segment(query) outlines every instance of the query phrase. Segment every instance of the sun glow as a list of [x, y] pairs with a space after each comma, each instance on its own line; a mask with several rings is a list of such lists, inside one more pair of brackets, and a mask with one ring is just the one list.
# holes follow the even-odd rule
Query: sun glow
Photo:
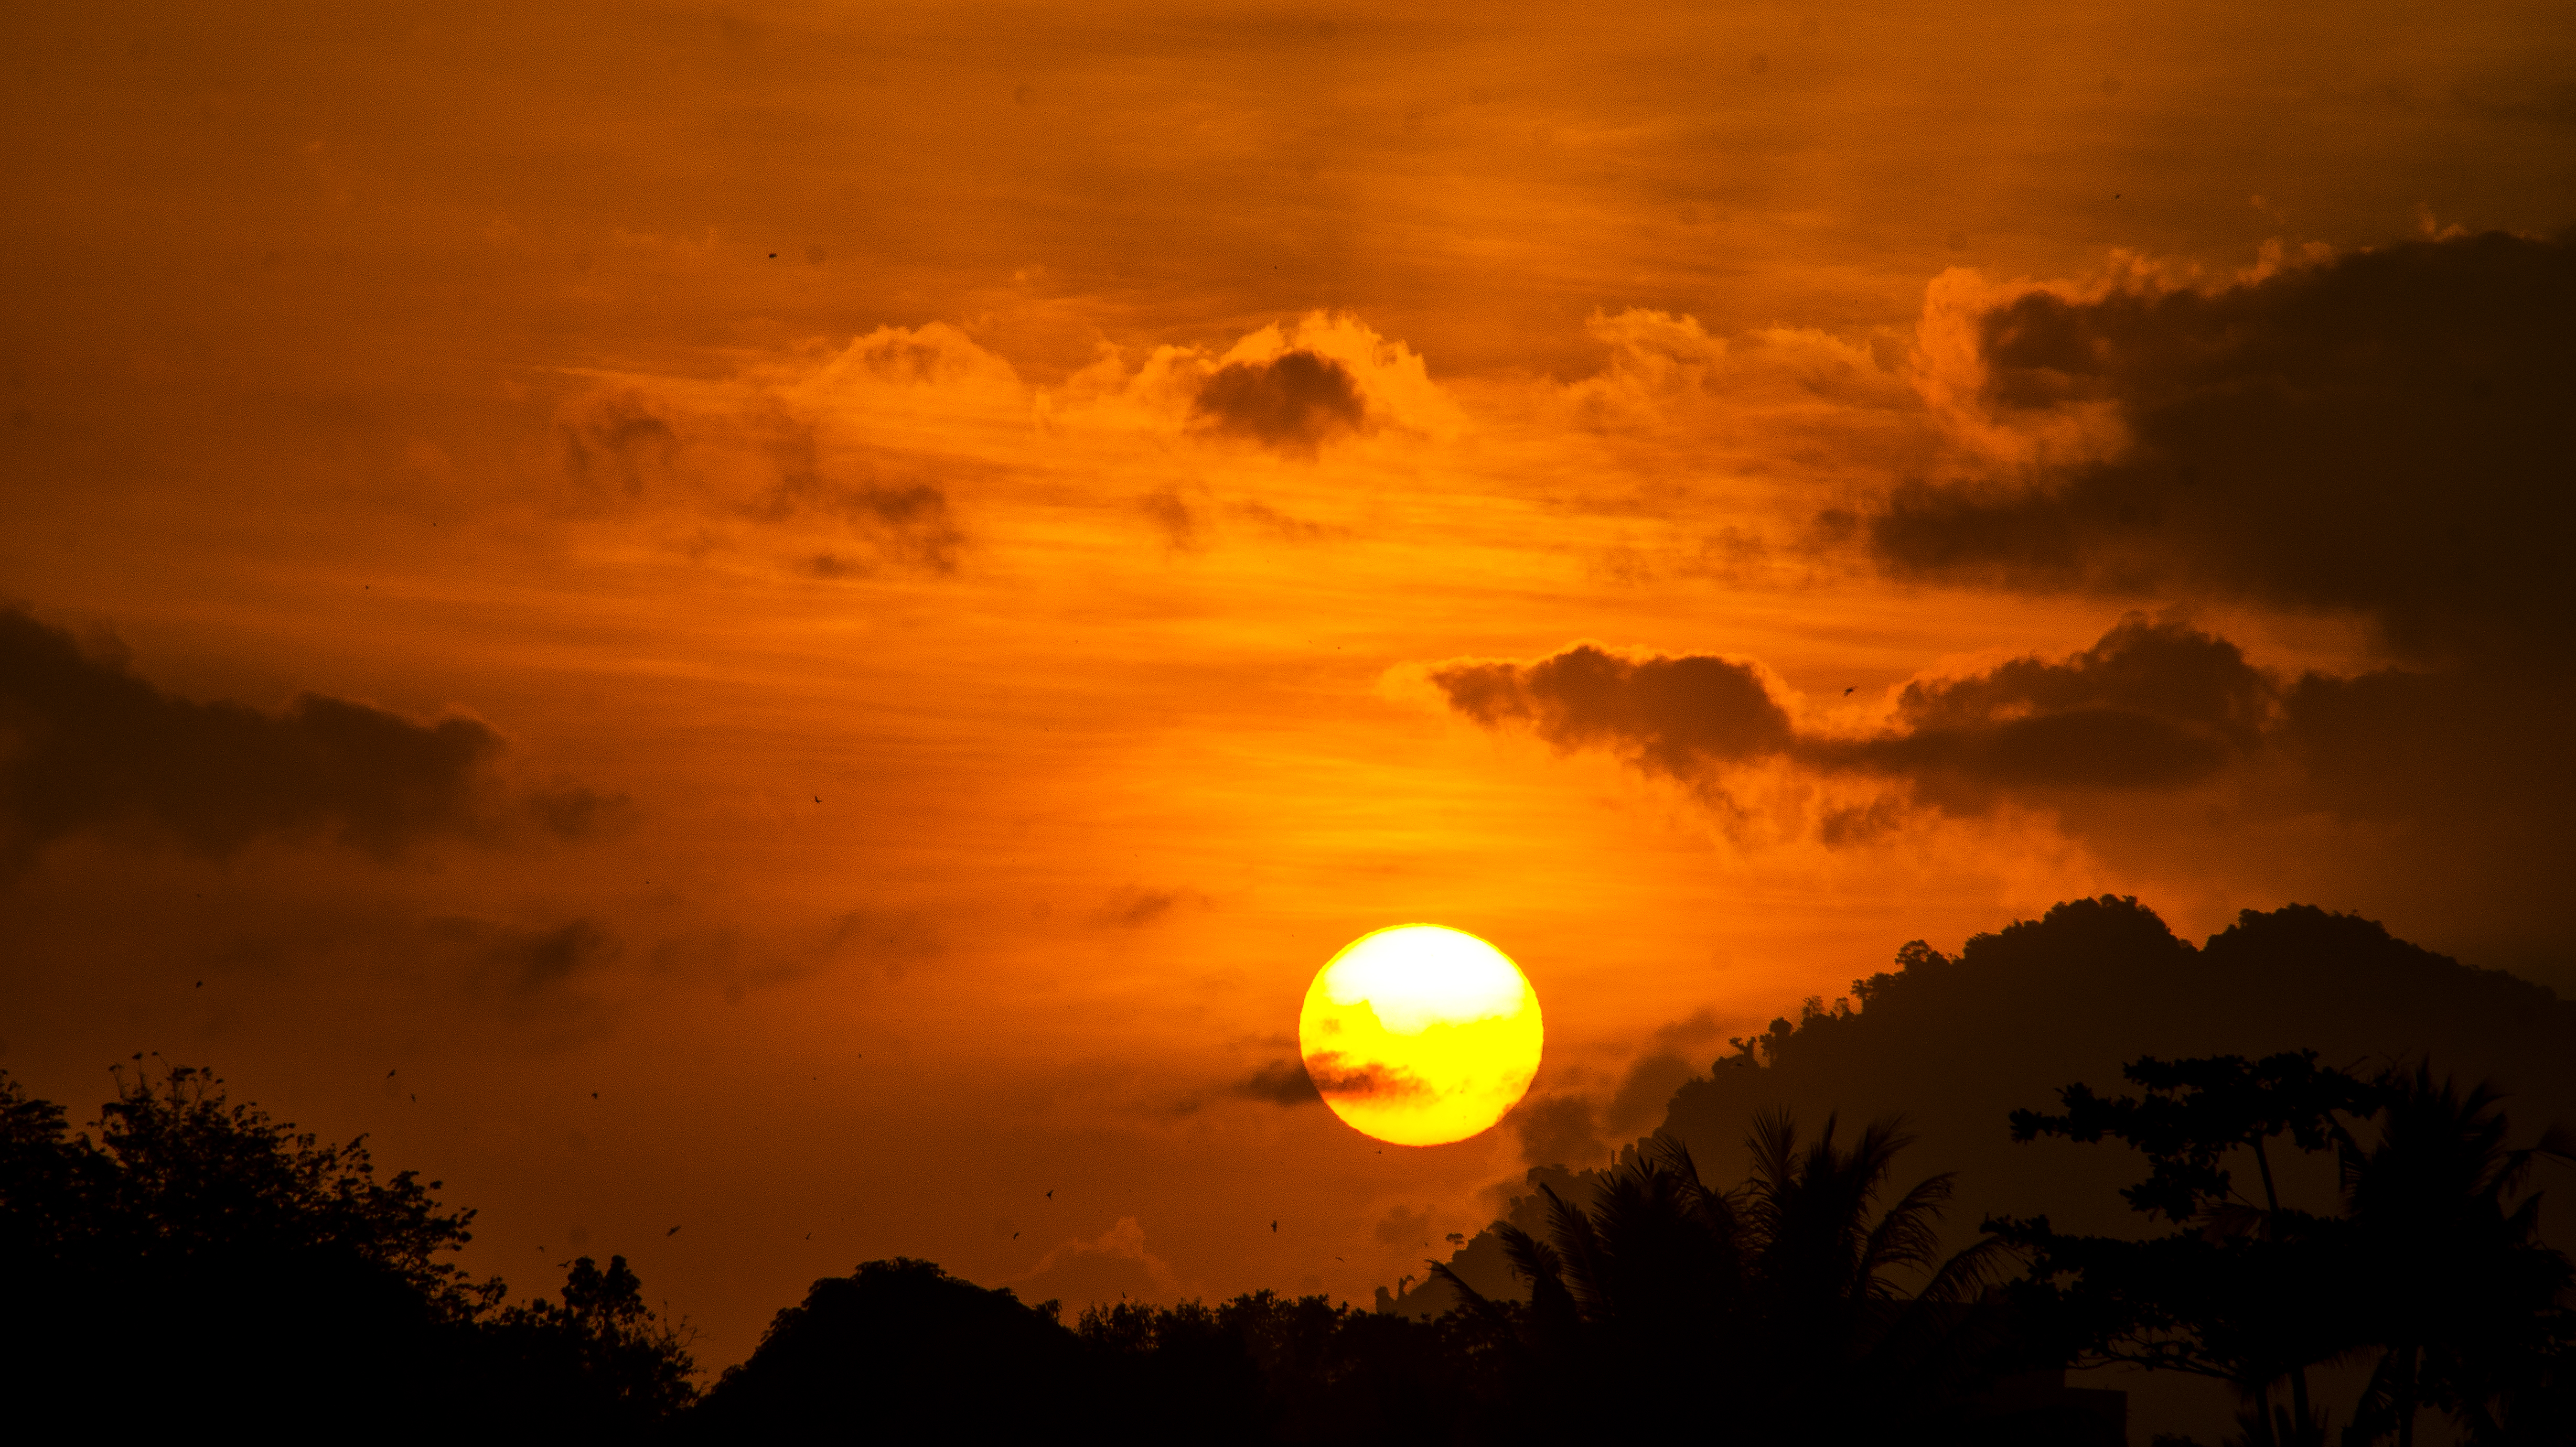
[[1318, 972], [1306, 996], [1300, 1019], [1300, 1045], [1307, 1072], [1334, 1113], [1354, 1130], [1394, 1144], [1433, 1145], [1461, 1140], [1493, 1127], [1527, 1091], [1542, 1055], [1543, 1033], [1539, 999], [1514, 961], [1476, 936], [1440, 926], [1412, 924], [1375, 931], [1346, 946]]

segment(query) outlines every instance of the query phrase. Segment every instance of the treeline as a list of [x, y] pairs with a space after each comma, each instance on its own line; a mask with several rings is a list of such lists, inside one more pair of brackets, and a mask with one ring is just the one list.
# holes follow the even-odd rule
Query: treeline
[[[779, 1313], [752, 1356], [700, 1388], [684, 1334], [649, 1311], [623, 1259], [575, 1261], [555, 1295], [522, 1302], [453, 1264], [473, 1220], [408, 1171], [380, 1181], [361, 1143], [331, 1146], [228, 1101], [202, 1070], [120, 1077], [93, 1138], [0, 1075], [0, 1390], [17, 1414], [121, 1428], [249, 1427], [273, 1436], [548, 1437], [724, 1442], [1044, 1433], [1049, 1439], [1272, 1443], [1557, 1443], [1652, 1432], [1742, 1444], [2111, 1444], [2125, 1441], [2120, 1393], [2067, 1389], [2066, 1369], [2120, 1362], [2223, 1382], [2244, 1408], [2228, 1441], [2246, 1447], [2410, 1445], [2434, 1421], [2474, 1447], [2576, 1442], [2576, 1269], [2541, 1239], [2537, 1170], [2576, 1149], [2558, 1130], [2518, 1138], [2491, 1088], [2458, 1086], [2426, 1065], [2339, 1070], [2299, 1053], [2132, 1061], [2124, 1094], [2068, 1085], [2052, 1109], [2014, 1112], [2009, 1132], [2132, 1151], [2127, 1234], [2061, 1232], [2045, 1217], [1994, 1216], [1966, 1250], [1944, 1252], [1939, 1227], [1955, 1181], [1900, 1170], [1909, 1139], [1895, 1121], [1802, 1128], [1784, 1111], [1756, 1118], [1745, 1179], [1717, 1187], [1675, 1137], [1658, 1135], [1580, 1193], [1545, 1190], [1542, 1222], [1496, 1228], [1524, 1296], [1486, 1293], [1438, 1266], [1459, 1305], [1429, 1320], [1259, 1292], [1218, 1304], [1092, 1306], [1073, 1319], [910, 1260], [868, 1262]], [[2328, 1389], [2329, 1366], [2364, 1368], [2359, 1391]]]
[[347, 1435], [412, 1441], [500, 1435], [636, 1436], [661, 1430], [696, 1398], [686, 1344], [642, 1303], [639, 1280], [621, 1258], [573, 1262], [556, 1298], [510, 1303], [500, 1279], [471, 1280], [448, 1258], [469, 1240], [473, 1211], [444, 1209], [414, 1171], [379, 1180], [363, 1144], [330, 1145], [225, 1099], [218, 1080], [191, 1066], [149, 1077], [137, 1067], [102, 1110], [96, 1137], [67, 1135], [63, 1110], [0, 1076], [0, 1399], [17, 1423], [86, 1424], [101, 1431], [247, 1429], [284, 1441]]

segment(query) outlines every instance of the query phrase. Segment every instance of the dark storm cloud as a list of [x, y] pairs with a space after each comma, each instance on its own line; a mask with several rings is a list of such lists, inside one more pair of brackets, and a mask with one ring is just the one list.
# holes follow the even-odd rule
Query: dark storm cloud
[[1355, 377], [1339, 362], [1307, 349], [1290, 350], [1265, 363], [1235, 362], [1217, 368], [1202, 383], [1193, 404], [1193, 417], [1214, 432], [1251, 441], [1286, 454], [1310, 457], [1331, 437], [1360, 428], [1366, 419], [1366, 406]]
[[[166, 694], [120, 666], [84, 653], [70, 635], [14, 610], [0, 610], [0, 869], [21, 870], [49, 842], [86, 829], [143, 826], [200, 853], [224, 856], [261, 837], [319, 835], [384, 858], [428, 837], [484, 834], [497, 827], [504, 801], [491, 767], [503, 743], [486, 725], [461, 717], [424, 725], [359, 703], [307, 693], [276, 714], [229, 702], [201, 703]], [[623, 805], [565, 785], [523, 802], [543, 826], [570, 837], [593, 831]]]
[[2565, 650], [2573, 640], [2560, 550], [2572, 520], [2566, 404], [2576, 389], [2576, 244], [2492, 234], [2358, 253], [2214, 292], [2127, 289], [2082, 302], [2036, 290], [1989, 311], [1981, 323], [1985, 405], [2005, 421], [2075, 404], [2108, 405], [2125, 424], [2130, 442], [2116, 457], [2023, 480], [1901, 487], [1865, 523], [1869, 547], [1898, 575], [2043, 590], [2223, 595], [2291, 609], [2348, 611], [2372, 618], [2401, 653], [2421, 657]]
[[1784, 751], [1793, 739], [1790, 721], [1751, 665], [1717, 657], [1625, 659], [1586, 643], [1530, 664], [1499, 662], [1462, 663], [1435, 669], [1429, 677], [1456, 709], [1489, 729], [1522, 724], [1560, 750], [1599, 746], [1629, 754], [1640, 766], [1676, 776], [1694, 776], [1710, 765], [1758, 758]]
[[1282, 1059], [1268, 1063], [1234, 1086], [1232, 1092], [1241, 1097], [1287, 1107], [1320, 1104], [1323, 1098], [1303, 1064], [1295, 1060]]

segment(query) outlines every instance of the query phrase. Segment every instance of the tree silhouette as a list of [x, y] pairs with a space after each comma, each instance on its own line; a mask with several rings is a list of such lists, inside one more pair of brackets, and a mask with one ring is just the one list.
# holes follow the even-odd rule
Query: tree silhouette
[[313, 1436], [365, 1419], [397, 1437], [451, 1435], [500, 1418], [524, 1425], [649, 1424], [688, 1399], [690, 1363], [677, 1335], [657, 1328], [625, 1263], [575, 1263], [563, 1302], [500, 1309], [502, 1282], [470, 1279], [450, 1258], [469, 1241], [473, 1211], [444, 1209], [414, 1171], [379, 1180], [362, 1139], [334, 1145], [224, 1097], [222, 1082], [196, 1066], [115, 1072], [116, 1092], [89, 1134], [67, 1135], [63, 1112], [0, 1073], [0, 1273], [11, 1307], [0, 1323], [0, 1387], [19, 1411], [76, 1410], [84, 1420], [147, 1428], [234, 1426]]
[[[2148, 1157], [2149, 1176], [2122, 1192], [2135, 1210], [2183, 1228], [2147, 1240], [2056, 1234], [2044, 1218], [1990, 1220], [1988, 1230], [2033, 1252], [2024, 1298], [2043, 1309], [2057, 1338], [2076, 1360], [2120, 1361], [2228, 1380], [2244, 1395], [2239, 1440], [2251, 1447], [2323, 1443], [2328, 1417], [2308, 1396], [2305, 1367], [2365, 1355], [2375, 1369], [2342, 1440], [2355, 1447], [2393, 1435], [2409, 1447], [2420, 1408], [2443, 1409], [2477, 1442], [2550, 1441], [2566, 1426], [2570, 1318], [2555, 1302], [2572, 1281], [2567, 1259], [2537, 1240], [2539, 1196], [2520, 1194], [2538, 1161], [2567, 1158], [2574, 1141], [2554, 1129], [2533, 1146], [2508, 1150], [2499, 1094], [2484, 1084], [2464, 1094], [2425, 1065], [2366, 1076], [2318, 1066], [2313, 1051], [2249, 1060], [2231, 1056], [2133, 1062], [2125, 1072], [2146, 1094], [2104, 1099], [2080, 1084], [2062, 1090], [2063, 1113], [2015, 1112], [2015, 1136], [2127, 1141]], [[2284, 1203], [2267, 1146], [2284, 1138], [2303, 1152], [2335, 1151], [2343, 1185], [2332, 1215]], [[2238, 1189], [2229, 1163], [2240, 1150], [2255, 1163], [2260, 1199]], [[2286, 1377], [2294, 1392], [2287, 1407], [2272, 1404], [2269, 1387]]]
[[2505, 1441], [2515, 1400], [2534, 1397], [2534, 1371], [2564, 1348], [2567, 1322], [2553, 1306], [2572, 1281], [2568, 1259], [2538, 1242], [2541, 1194], [2521, 1192], [2541, 1160], [2569, 1161], [2576, 1137], [2553, 1125], [2533, 1146], [2509, 1148], [2500, 1092], [2483, 1082], [2463, 1093], [2451, 1079], [2435, 1081], [2428, 1061], [2410, 1071], [2393, 1070], [2383, 1079], [2378, 1137], [2366, 1147], [2348, 1137], [2339, 1144], [2343, 1193], [2369, 1268], [2369, 1335], [2382, 1347], [2346, 1443], [2353, 1447], [2393, 1434], [2400, 1447], [2412, 1447], [2419, 1408], [2433, 1406], [2453, 1417], [2476, 1442]]
[[[2342, 1351], [2345, 1341], [2322, 1318], [2313, 1308], [2335, 1285], [2321, 1239], [2331, 1230], [2313, 1214], [2292, 1210], [2281, 1199], [2269, 1143], [2286, 1134], [2301, 1151], [2317, 1151], [2349, 1139], [2341, 1117], [2375, 1109], [2378, 1094], [2373, 1083], [2317, 1064], [2315, 1051], [2278, 1054], [2253, 1062], [2232, 1055], [2174, 1061], [2142, 1056], [2123, 1072], [2147, 1094], [2103, 1099], [2079, 1082], [2062, 1090], [2062, 1114], [2015, 1111], [2011, 1119], [2016, 1141], [2054, 1134], [2085, 1143], [2114, 1137], [2135, 1146], [2151, 1162], [2149, 1177], [2121, 1193], [2135, 1211], [2201, 1225], [2204, 1249], [2170, 1248], [2138, 1262], [2173, 1291], [2241, 1293], [2252, 1299], [2225, 1314], [2251, 1331], [2149, 1332], [2132, 1342], [2133, 1360], [2228, 1378], [2252, 1399], [2271, 1439], [2283, 1445], [2322, 1443], [2324, 1427], [2310, 1392], [2307, 1368]], [[2260, 1203], [2236, 1190], [2228, 1160], [2240, 1148], [2250, 1156], [2260, 1181]], [[2285, 1425], [2268, 1404], [2269, 1383], [2286, 1376], [2292, 1397]], [[2221, 1239], [2248, 1237], [2260, 1243], [2229, 1251]], [[2007, 1229], [2005, 1237], [2039, 1245], [2041, 1238]]]
[[1106, 1400], [1083, 1369], [1081, 1345], [1058, 1321], [1054, 1302], [1030, 1307], [1006, 1289], [986, 1290], [922, 1260], [897, 1258], [863, 1263], [852, 1275], [815, 1280], [801, 1303], [779, 1311], [750, 1359], [726, 1370], [688, 1421], [692, 1434], [710, 1441], [771, 1441], [809, 1435], [847, 1435], [856, 1423], [901, 1441], [1038, 1433], [1052, 1424], [1097, 1412]]
[[[1953, 1184], [1945, 1174], [1924, 1178], [1881, 1210], [1895, 1160], [1909, 1140], [1894, 1120], [1875, 1122], [1847, 1147], [1837, 1143], [1834, 1120], [1806, 1144], [1786, 1114], [1768, 1113], [1755, 1123], [1752, 1178], [1732, 1193], [1709, 1188], [1679, 1141], [1660, 1135], [1610, 1173], [1588, 1210], [1550, 1189], [1547, 1240], [1507, 1225], [1498, 1234], [1533, 1294], [1522, 1316], [1526, 1337], [1559, 1399], [1595, 1403], [1639, 1428], [1705, 1410], [1672, 1401], [1684, 1383], [1698, 1400], [1725, 1403], [1729, 1423], [1751, 1441], [1854, 1441], [1922, 1435], [1970, 1412], [1973, 1393], [2004, 1367], [2007, 1335], [1997, 1310], [1979, 1308], [2005, 1247], [1988, 1241], [1943, 1260], [1937, 1256], [1937, 1220]], [[1440, 1263], [1432, 1267], [1476, 1313], [1506, 1313]], [[1898, 1275], [1929, 1271], [1919, 1290], [1903, 1290]]]
[[639, 1432], [676, 1414], [695, 1399], [688, 1329], [659, 1321], [643, 1302], [640, 1279], [618, 1255], [603, 1269], [585, 1255], [568, 1265], [559, 1301], [538, 1300], [505, 1308], [484, 1328], [508, 1374], [515, 1417], [525, 1425], [533, 1416], [581, 1430]]

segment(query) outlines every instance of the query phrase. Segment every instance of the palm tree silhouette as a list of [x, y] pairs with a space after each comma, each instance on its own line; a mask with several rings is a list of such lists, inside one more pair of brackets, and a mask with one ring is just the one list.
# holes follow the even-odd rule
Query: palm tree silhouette
[[[2001, 1338], [1993, 1316], [1970, 1309], [1995, 1278], [2003, 1245], [1989, 1240], [1942, 1260], [1937, 1226], [1954, 1184], [1946, 1172], [1920, 1180], [1882, 1210], [1894, 1162], [1911, 1140], [1894, 1118], [1874, 1122], [1847, 1146], [1837, 1143], [1835, 1118], [1806, 1143], [1786, 1112], [1758, 1115], [1750, 1138], [1752, 1177], [1732, 1193], [1705, 1185], [1685, 1145], [1660, 1133], [1608, 1175], [1589, 1211], [1548, 1189], [1547, 1240], [1510, 1226], [1498, 1232], [1516, 1271], [1532, 1283], [1525, 1320], [1529, 1345], [1561, 1399], [1603, 1404], [1613, 1416], [1673, 1416], [1666, 1402], [1684, 1383], [1697, 1403], [1724, 1402], [1729, 1425], [1749, 1441], [1842, 1441], [1898, 1430], [1955, 1397]], [[1430, 1269], [1477, 1312], [1503, 1312], [1439, 1262]], [[1930, 1278], [1908, 1293], [1898, 1277], [1927, 1270]]]
[[2497, 1406], [2514, 1396], [2513, 1365], [2545, 1359], [2551, 1303], [2572, 1283], [2568, 1261], [2538, 1241], [2540, 1193], [2520, 1194], [2541, 1160], [2576, 1160], [2576, 1136], [2553, 1124], [2531, 1147], [2509, 1149], [2501, 1092], [2485, 1081], [2463, 1093], [2451, 1077], [2435, 1082], [2428, 1060], [2393, 1070], [2382, 1077], [2383, 1109], [2376, 1138], [2367, 1148], [2348, 1138], [2338, 1149], [2342, 1189], [2368, 1272], [2379, 1358], [2345, 1441], [2355, 1447], [2394, 1434], [2399, 1447], [2412, 1447], [2417, 1415], [2427, 1405], [2446, 1411], [2479, 1442], [2498, 1437]]

